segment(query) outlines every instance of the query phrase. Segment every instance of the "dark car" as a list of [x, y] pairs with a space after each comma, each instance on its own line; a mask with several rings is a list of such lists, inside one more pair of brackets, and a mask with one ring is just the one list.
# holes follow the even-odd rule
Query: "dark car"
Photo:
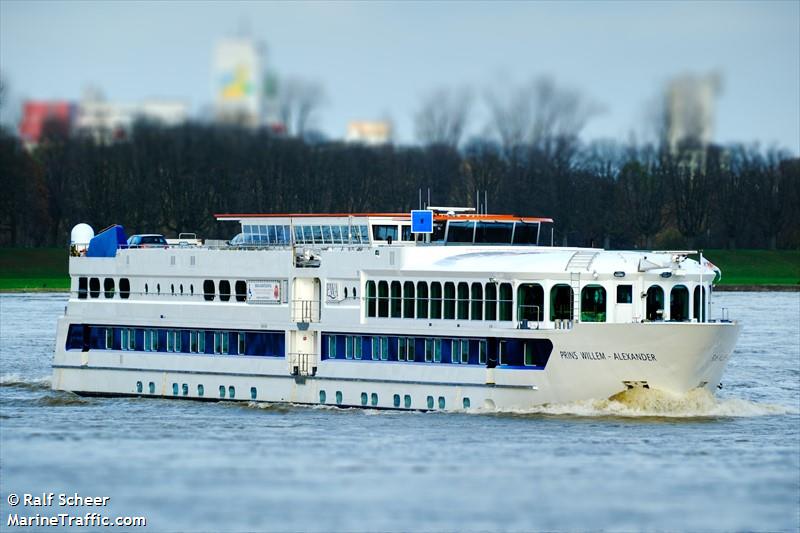
[[152, 247], [167, 247], [168, 245], [167, 241], [163, 235], [157, 234], [141, 234], [139, 235], [134, 235], [128, 238], [127, 243], [129, 247], [137, 247], [141, 248]]

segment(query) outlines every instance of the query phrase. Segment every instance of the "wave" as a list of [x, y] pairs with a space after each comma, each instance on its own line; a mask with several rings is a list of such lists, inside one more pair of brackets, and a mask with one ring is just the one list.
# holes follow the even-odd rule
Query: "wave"
[[[696, 389], [682, 395], [677, 395], [653, 389], [633, 388], [622, 392], [610, 398], [578, 401], [560, 404], [547, 404], [526, 409], [496, 410], [492, 412], [520, 415], [543, 415], [589, 417], [657, 418], [706, 418], [729, 417], [748, 417], [797, 414], [795, 410], [781, 405], [761, 403], [737, 398], [719, 398], [706, 389]], [[482, 412], [479, 408], [473, 412]]]
[[1, 375], [0, 376], [0, 387], [13, 387], [34, 390], [51, 390], [51, 376], [48, 375], [37, 378], [33, 378], [21, 375], [17, 373], [6, 373]]

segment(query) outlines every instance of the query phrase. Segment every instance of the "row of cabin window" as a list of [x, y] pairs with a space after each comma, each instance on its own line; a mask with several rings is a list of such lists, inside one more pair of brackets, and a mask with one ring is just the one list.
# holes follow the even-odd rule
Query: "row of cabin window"
[[[177, 382], [172, 382], [172, 392], [173, 396], [178, 396], [180, 392], [184, 396], [189, 396], [189, 384], [183, 383], [180, 389]], [[227, 387], [227, 394], [230, 399], [235, 399], [236, 395], [235, 387], [231, 385]], [[196, 388], [198, 397], [204, 397], [205, 393], [205, 389], [203, 384], [197, 384]], [[142, 381], [136, 381], [136, 392], [140, 394], [144, 393], [144, 386]], [[148, 385], [148, 394], [156, 394], [156, 387], [155, 382], [151, 381]], [[251, 400], [256, 400], [258, 393], [256, 387], [250, 387], [250, 396]], [[226, 387], [223, 385], [219, 385], [219, 398], [226, 398]]]
[[85, 351], [92, 349], [178, 353], [269, 356], [283, 357], [285, 353], [285, 338], [283, 332], [262, 332], [218, 331], [152, 328], [109, 327], [74, 324], [70, 326], [66, 344], [66, 349], [81, 349]]
[[[398, 318], [415, 318], [504, 321], [512, 321], [513, 292], [511, 283], [496, 283], [434, 282], [367, 281], [367, 317]], [[517, 320], [543, 321], [547, 315], [543, 287], [537, 283], [523, 283], [516, 288]], [[580, 310], [580, 320], [586, 322], [605, 322], [607, 318], [607, 305], [606, 290], [602, 285], [590, 284], [581, 289]], [[550, 289], [549, 316], [551, 321], [572, 319], [573, 288], [566, 284], [557, 284]], [[689, 320], [689, 291], [684, 285], [678, 285], [672, 288], [670, 295], [671, 308], [670, 319], [678, 321]], [[660, 320], [663, 315], [663, 289], [657, 284], [647, 290], [647, 320]], [[616, 303], [633, 303], [633, 285], [620, 283], [616, 288]], [[695, 289], [693, 318], [705, 321], [705, 307], [700, 300], [701, 287]]]
[[[101, 292], [101, 287], [100, 278], [92, 277], [93, 278], [82, 277], [78, 277], [78, 299], [85, 299], [88, 297], [95, 298], [99, 298], [102, 292], [104, 297], [108, 299], [114, 298], [116, 292], [115, 281], [113, 278], [104, 278]], [[126, 278], [119, 279], [119, 294], [121, 298], [128, 299], [130, 295], [130, 281]]]
[[371, 280], [366, 283], [367, 317], [454, 319], [493, 320], [512, 321], [513, 296], [512, 285], [508, 283], [490, 283], [443, 282], [381, 281], [376, 282]]
[[[220, 300], [224, 302], [230, 301], [232, 294], [230, 281], [226, 280], [219, 281], [218, 286], [218, 294], [216, 291], [215, 282], [212, 280], [205, 280], [203, 283], [203, 296], [206, 301], [213, 301], [218, 295]], [[244, 303], [247, 299], [247, 283], [243, 280], [236, 280], [234, 284], [235, 295], [235, 301]]]
[[490, 358], [488, 341], [484, 339], [450, 338], [369, 336], [353, 335], [323, 335], [323, 359], [363, 360], [382, 361], [467, 364], [486, 366], [503, 365], [517, 366], [544, 367], [552, 349], [550, 341], [538, 339], [534, 340], [492, 340], [493, 353]]
[[[369, 244], [368, 226], [364, 225], [355, 226], [341, 225], [297, 225], [293, 227], [294, 239], [295, 244], [326, 244], [330, 245], [343, 244]], [[243, 229], [244, 243], [249, 244], [268, 244], [287, 245], [292, 243], [292, 231], [289, 225], [264, 225], [244, 224]]]

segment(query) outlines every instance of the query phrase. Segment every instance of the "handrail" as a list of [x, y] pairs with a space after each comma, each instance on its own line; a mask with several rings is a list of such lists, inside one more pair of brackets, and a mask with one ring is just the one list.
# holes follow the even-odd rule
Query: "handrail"
[[300, 323], [318, 322], [320, 319], [320, 300], [316, 299], [293, 299], [292, 304], [291, 313], [293, 322]]

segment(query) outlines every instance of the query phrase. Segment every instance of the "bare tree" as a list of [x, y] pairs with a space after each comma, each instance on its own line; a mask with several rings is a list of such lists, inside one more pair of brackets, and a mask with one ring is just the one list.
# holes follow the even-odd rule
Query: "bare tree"
[[279, 115], [289, 135], [298, 136], [303, 136], [314, 121], [315, 114], [325, 102], [325, 94], [323, 86], [318, 82], [305, 80], [298, 78], [289, 78], [279, 86], [278, 109]]
[[490, 113], [490, 128], [494, 130], [507, 154], [523, 145], [534, 145], [551, 155], [555, 150], [562, 149], [565, 142], [574, 144], [578, 136], [590, 119], [600, 112], [600, 107], [589, 100], [578, 91], [558, 86], [553, 79], [546, 77], [538, 77], [526, 84], [508, 89], [503, 93], [495, 90], [487, 92], [487, 102]]
[[440, 88], [423, 97], [419, 108], [414, 116], [414, 120], [417, 139], [423, 144], [428, 145], [439, 144], [454, 148], [459, 146], [471, 113], [473, 98], [472, 92], [466, 87], [457, 89]]

